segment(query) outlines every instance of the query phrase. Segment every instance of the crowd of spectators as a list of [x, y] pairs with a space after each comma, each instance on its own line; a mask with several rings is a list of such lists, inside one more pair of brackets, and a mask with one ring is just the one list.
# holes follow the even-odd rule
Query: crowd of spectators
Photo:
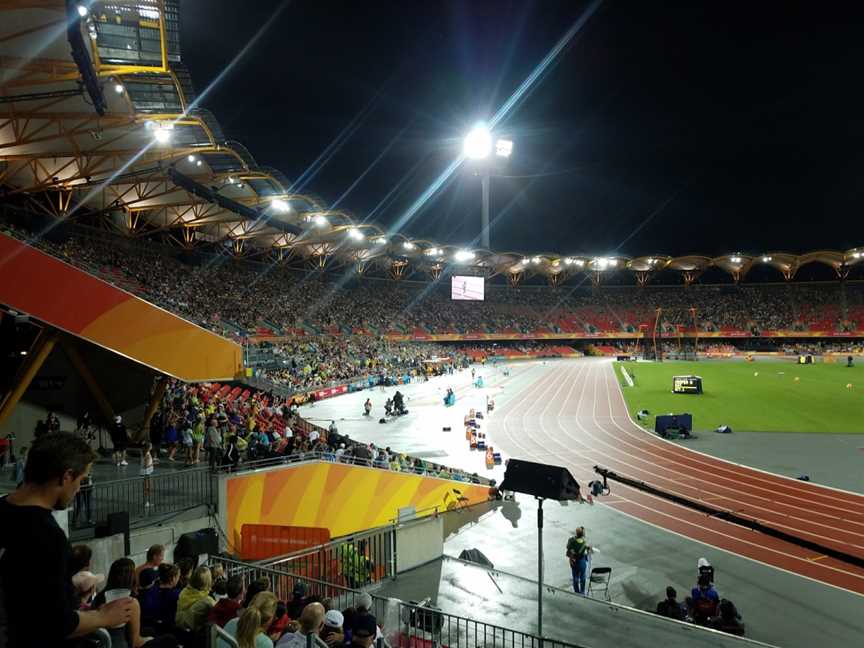
[[189, 467], [207, 461], [212, 469], [232, 469], [247, 461], [272, 462], [316, 457], [327, 461], [353, 464], [474, 483], [483, 481], [476, 475], [443, 466], [371, 443], [358, 442], [339, 432], [334, 421], [327, 430], [311, 424], [297, 414], [298, 397], [279, 398], [270, 393], [248, 389], [238, 392], [207, 383], [192, 385], [172, 380], [166, 387], [160, 406], [151, 419], [149, 427], [149, 440], [154, 463], [183, 461]]
[[146, 645], [155, 648], [194, 647], [209, 645], [206, 638], [211, 625], [218, 625], [243, 648], [271, 648], [275, 645], [306, 647], [306, 635], [314, 634], [316, 648], [368, 647], [380, 631], [369, 594], [359, 594], [352, 608], [337, 610], [332, 601], [307, 592], [303, 583], [297, 582], [289, 601], [278, 601], [268, 579], [250, 580], [226, 573], [221, 564], [199, 565], [197, 558], [176, 556], [176, 564], [165, 562], [165, 548], [159, 544], [151, 546], [140, 566], [126, 556], [113, 561], [107, 575], [92, 572], [93, 551], [86, 545], [71, 546], [51, 512], [65, 509], [76, 495], [82, 481], [88, 475], [97, 456], [85, 442], [70, 433], [52, 432], [34, 442], [23, 483], [0, 503], [0, 648], [42, 648], [46, 646], [136, 648]]
[[464, 366], [468, 360], [462, 352], [439, 344], [394, 342], [380, 336], [303, 336], [280, 342], [259, 344], [255, 354], [255, 361], [246, 363], [256, 368], [257, 373], [276, 384], [293, 389], [302, 390], [358, 379], [371, 380], [376, 384], [387, 384], [403, 376], [422, 377], [442, 372], [444, 366]]
[[446, 285], [342, 277], [325, 273], [306, 273], [280, 265], [224, 258], [206, 260], [147, 241], [74, 235], [59, 241], [28, 237], [27, 231], [2, 223], [2, 230], [136, 293], [157, 304], [223, 334], [245, 335], [261, 332], [314, 335], [361, 335], [511, 332], [633, 332], [642, 327], [653, 329], [660, 309], [660, 325], [667, 334], [684, 327], [695, 327], [703, 331], [742, 331], [754, 334], [772, 330], [802, 330], [849, 331], [864, 328], [864, 287], [853, 283], [787, 284], [693, 285], [689, 287], [658, 287], [566, 285], [556, 289], [537, 286], [512, 288], [489, 283], [484, 302], [453, 301]]

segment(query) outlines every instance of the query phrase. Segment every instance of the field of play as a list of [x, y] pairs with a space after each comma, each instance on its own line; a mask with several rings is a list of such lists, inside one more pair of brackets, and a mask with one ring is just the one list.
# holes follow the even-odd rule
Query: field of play
[[[651, 416], [642, 425], [653, 430], [654, 414], [692, 412], [694, 430], [711, 430], [724, 423], [738, 431], [864, 433], [864, 369], [857, 367], [847, 368], [845, 363], [804, 365], [771, 361], [749, 363], [739, 362], [703, 361], [696, 362], [625, 363], [635, 380], [635, 387], [627, 386], [621, 374], [621, 363], [615, 363], [615, 370], [633, 419], [638, 410], [647, 409]], [[672, 394], [672, 376], [694, 374], [702, 377], [704, 394]]]

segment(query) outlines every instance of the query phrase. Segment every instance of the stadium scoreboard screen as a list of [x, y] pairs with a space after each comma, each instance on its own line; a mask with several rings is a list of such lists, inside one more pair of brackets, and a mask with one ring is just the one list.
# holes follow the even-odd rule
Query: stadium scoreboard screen
[[701, 377], [692, 375], [687, 375], [685, 376], [673, 376], [673, 393], [680, 394], [702, 394], [702, 381]]
[[483, 301], [484, 297], [485, 280], [483, 277], [467, 276], [453, 276], [451, 284], [451, 300], [460, 300]]

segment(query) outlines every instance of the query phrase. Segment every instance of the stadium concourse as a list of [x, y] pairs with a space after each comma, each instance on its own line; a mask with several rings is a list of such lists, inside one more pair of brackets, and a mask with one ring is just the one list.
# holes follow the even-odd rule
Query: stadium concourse
[[[485, 470], [483, 453], [470, 449], [462, 431], [462, 419], [471, 408], [483, 411], [487, 397], [494, 400], [495, 408], [480, 425], [488, 443], [503, 455], [568, 467], [583, 487], [597, 477], [592, 468], [599, 464], [681, 496], [723, 509], [824, 545], [864, 558], [864, 495], [770, 474], [697, 453], [648, 433], [630, 419], [609, 360], [587, 358], [576, 360], [540, 360], [476, 367], [486, 386], [477, 389], [466, 373], [402, 387], [410, 414], [380, 425], [375, 414], [394, 389], [351, 394], [300, 408], [304, 415], [324, 425], [334, 421], [340, 431], [359, 441], [376, 441], [489, 477], [500, 478], [500, 468]], [[610, 482], [612, 494], [594, 498], [595, 504], [547, 505], [545, 542], [547, 585], [570, 590], [571, 576], [562, 549], [573, 528], [583, 524], [599, 550], [592, 565], [613, 566], [612, 599], [642, 609], [651, 609], [670, 582], [680, 590], [690, 585], [698, 558], [707, 557], [717, 570], [720, 594], [733, 599], [746, 620], [749, 637], [782, 646], [806, 646], [822, 640], [838, 645], [861, 635], [864, 625], [858, 614], [864, 594], [864, 569], [694, 511], [625, 485]], [[434, 590], [437, 603], [450, 611], [478, 603], [464, 592], [466, 588], [480, 595], [493, 622], [532, 630], [532, 616], [514, 615], [509, 602], [513, 593], [536, 600], [536, 593], [519, 583], [536, 577], [535, 501], [517, 494], [515, 503], [505, 502], [474, 524], [453, 534], [445, 545], [446, 555], [454, 559], [463, 549], [478, 548], [493, 562], [502, 592], [444, 560], [394, 584], [383, 584], [381, 592], [407, 598], [422, 598]], [[771, 447], [766, 446], [748, 458], [752, 463], [770, 463]], [[458, 394], [455, 407], [445, 408], [440, 402], [449, 386]], [[820, 600], [820, 613], [829, 611], [830, 620], [814, 617], [810, 606]], [[372, 418], [361, 415], [366, 397], [375, 405]]]

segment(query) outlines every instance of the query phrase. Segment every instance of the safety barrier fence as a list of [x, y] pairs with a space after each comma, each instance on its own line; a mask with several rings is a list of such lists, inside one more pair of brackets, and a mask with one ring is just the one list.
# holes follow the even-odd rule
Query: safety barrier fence
[[173, 513], [203, 505], [216, 506], [216, 491], [213, 474], [205, 467], [154, 473], [148, 476], [139, 476], [82, 486], [75, 498], [71, 509], [70, 524], [73, 529], [91, 527], [103, 522], [113, 513], [128, 512], [131, 521]]
[[[251, 470], [313, 460], [376, 468], [383, 470], [394, 470], [389, 463], [378, 462], [374, 459], [351, 456], [340, 456], [332, 452], [311, 451], [289, 455], [270, 457], [242, 462], [236, 468], [232, 466], [223, 466], [219, 467], [219, 472], [233, 472]], [[426, 460], [420, 465], [415, 465], [415, 459], [409, 455], [405, 455], [406, 463], [400, 465], [398, 472], [410, 474], [448, 479], [457, 482], [486, 485], [492, 486], [493, 480], [473, 474], [469, 475], [463, 471], [457, 471], [463, 478], [444, 475], [442, 469], [448, 469], [443, 465], [431, 463]]]
[[396, 524], [345, 537], [326, 543], [302, 549], [285, 555], [259, 561], [255, 564], [300, 577], [307, 576], [320, 581], [339, 584], [352, 588], [358, 588], [396, 577], [396, 559], [397, 543]]
[[[217, 625], [214, 624], [210, 626], [210, 634], [208, 638], [209, 642], [207, 648], [241, 648], [237, 640], [223, 629]], [[305, 648], [321, 648], [322, 645], [327, 645], [316, 641], [314, 635], [310, 634], [306, 636]], [[375, 648], [387, 648], [387, 645], [383, 638], [378, 638], [374, 643]]]
[[[387, 644], [394, 648], [431, 648], [444, 645], [449, 648], [542, 648], [581, 648], [578, 645], [540, 637], [531, 634], [446, 613], [428, 606], [426, 602], [414, 603], [391, 598], [384, 598], [371, 594], [372, 607], [369, 612], [375, 616]], [[342, 610], [356, 607], [365, 593], [356, 589], [282, 571], [278, 569], [214, 556], [210, 563], [221, 563], [228, 575], [240, 574], [247, 583], [259, 579], [265, 580], [279, 600], [290, 600], [296, 584], [301, 581], [305, 587], [305, 597], [319, 600], [329, 607]]]
[[[104, 482], [83, 485], [73, 502], [70, 519], [71, 528], [78, 529], [93, 527], [105, 521], [110, 513], [128, 512], [132, 521], [174, 513], [201, 505], [216, 506], [218, 502], [215, 482], [219, 474], [236, 473], [312, 461], [337, 462], [336, 454], [328, 452], [307, 452], [246, 462], [236, 465], [221, 466], [213, 473], [206, 467], [194, 467], [156, 472], [149, 476], [137, 476]], [[423, 466], [406, 465], [398, 472], [441, 478], [440, 466], [424, 462]], [[341, 462], [348, 464], [390, 470], [390, 465], [376, 465], [374, 461], [352, 457]], [[465, 480], [453, 479], [452, 498], [453, 506], [458, 507], [462, 493], [457, 486], [461, 483], [467, 483], [467, 475]], [[492, 484], [488, 479], [470, 476], [471, 484]]]

